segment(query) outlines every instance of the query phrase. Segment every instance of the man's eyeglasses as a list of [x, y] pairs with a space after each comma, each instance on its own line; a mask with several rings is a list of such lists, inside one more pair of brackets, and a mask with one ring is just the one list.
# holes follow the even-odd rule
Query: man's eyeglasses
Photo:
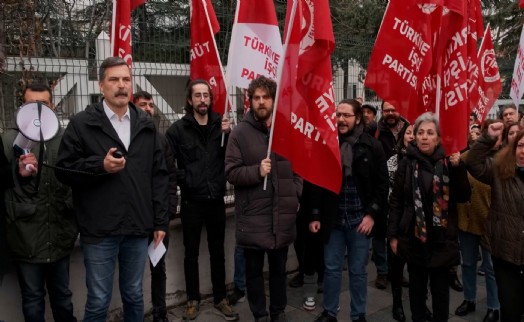
[[338, 112], [334, 115], [336, 115], [336, 119], [337, 118], [343, 117], [344, 119], [348, 119], [355, 116], [355, 114], [345, 113], [340, 113]]
[[394, 109], [386, 109], [388, 110], [383, 110], [383, 114], [392, 114], [396, 112], [396, 110]]

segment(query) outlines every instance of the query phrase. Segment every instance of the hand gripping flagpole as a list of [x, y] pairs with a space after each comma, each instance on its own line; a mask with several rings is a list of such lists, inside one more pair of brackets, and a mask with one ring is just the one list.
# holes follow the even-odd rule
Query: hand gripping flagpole
[[[229, 101], [228, 89], [225, 85], [225, 76], [224, 76], [222, 63], [219, 55], [215, 37], [208, 12], [206, 0], [201, 0], [202, 2], [206, 18], [211, 34], [211, 36], [215, 49], [218, 60], [220, 71], [222, 74], [222, 78], [224, 81], [224, 85], [226, 93], [225, 94], [226, 97], [224, 111], [224, 115], [221, 116], [223, 117], [228, 113]], [[222, 132], [221, 143], [221, 147], [223, 147], [225, 142], [225, 134], [226, 133]]]
[[[267, 154], [267, 158], [271, 157], [270, 156], [274, 131], [274, 126], [279, 99], [279, 95], [282, 76], [283, 72], [283, 68], [285, 64], [285, 60], [284, 63], [278, 65], [277, 72], [277, 94], [275, 99], [272, 117], [268, 147]], [[287, 32], [283, 48], [284, 57], [288, 56], [287, 55], [288, 46], [293, 26], [296, 13], [296, 9], [298, 0], [293, 0], [293, 3], [290, 16], [289, 17]], [[266, 175], [264, 179], [264, 184], [263, 189], [266, 190], [267, 184], [268, 175]]]

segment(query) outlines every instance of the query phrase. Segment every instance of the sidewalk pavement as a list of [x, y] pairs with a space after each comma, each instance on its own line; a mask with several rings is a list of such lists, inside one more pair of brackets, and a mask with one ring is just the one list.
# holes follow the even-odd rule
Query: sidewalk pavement
[[[376, 276], [374, 263], [370, 262], [368, 266], [368, 297], [367, 314], [366, 318], [368, 322], [389, 322], [394, 321], [391, 314], [392, 306], [391, 285], [389, 284], [386, 290], [379, 290], [374, 285]], [[487, 311], [486, 302], [486, 297], [485, 280], [483, 276], [478, 276], [477, 283], [477, 300], [476, 311], [464, 317], [459, 317], [454, 315], [454, 311], [463, 302], [463, 293], [450, 289], [450, 322], [478, 321], [482, 321]], [[286, 315], [289, 322], [312, 322], [322, 311], [322, 294], [317, 295], [316, 310], [309, 312], [302, 308], [303, 299], [302, 288], [290, 288], [289, 285], [287, 289], [288, 299], [288, 305], [286, 309]], [[349, 303], [350, 299], [348, 287], [348, 276], [347, 271], [343, 271], [343, 277], [342, 288], [340, 296], [340, 311], [337, 317], [338, 321], [343, 322], [350, 322], [349, 311]], [[194, 322], [225, 321], [221, 318], [213, 313], [213, 308], [212, 297], [201, 302], [201, 313]], [[235, 310], [240, 314], [240, 321], [254, 321], [253, 317], [250, 311], [247, 299], [245, 301], [234, 306]], [[171, 321], [181, 321], [185, 307], [184, 305], [169, 309], [169, 317]], [[409, 304], [408, 289], [403, 287], [403, 303], [407, 321], [411, 321], [411, 315]], [[269, 293], [266, 278], [266, 292], [267, 302], [269, 306]], [[427, 301], [429, 309], [431, 307], [431, 296]], [[289, 274], [288, 279], [292, 278], [294, 274]], [[405, 275], [407, 278], [407, 271]]]
[[[184, 252], [181, 227], [178, 219], [171, 223], [170, 240], [170, 246], [166, 260], [167, 272], [167, 303], [170, 310], [169, 314], [172, 321], [181, 321], [185, 306], [186, 297], [183, 270], [183, 257]], [[390, 285], [386, 290], [378, 290], [374, 285], [376, 275], [374, 263], [370, 262], [368, 266], [368, 307], [367, 318], [368, 322], [394, 321], [391, 316], [392, 302]], [[5, 278], [0, 288], [0, 319], [9, 322], [23, 322], [20, 293], [15, 272], [11, 271]], [[213, 290], [210, 281], [209, 253], [207, 249], [206, 232], [204, 228], [202, 235], [199, 261], [200, 279], [200, 291], [208, 300], [202, 301], [201, 314], [194, 322], [205, 322], [224, 321], [219, 317], [213, 314], [213, 306], [209, 296]], [[82, 253], [78, 244], [71, 256], [71, 280], [70, 285], [73, 292], [73, 300], [76, 317], [81, 321], [83, 316], [86, 295], [85, 282], [85, 272]], [[293, 322], [312, 322], [322, 310], [322, 295], [318, 296], [316, 311], [308, 312], [302, 308], [302, 288], [294, 289], [288, 287], [288, 305], [286, 309], [288, 321]], [[226, 237], [225, 241], [226, 261], [226, 282], [232, 288], [234, 262], [233, 257], [235, 241], [234, 217], [231, 212], [226, 221]], [[482, 321], [487, 310], [486, 303], [485, 279], [478, 275], [477, 302], [477, 311], [462, 318], [451, 315], [450, 322], [469, 321]], [[114, 276], [113, 297], [108, 316], [108, 322], [117, 322], [122, 320], [122, 305], [118, 288], [118, 273]], [[341, 310], [338, 315], [338, 321], [349, 321], [349, 299], [347, 271], [344, 271], [340, 301]], [[150, 271], [147, 263], [144, 279], [144, 298], [147, 315], [145, 321], [151, 322]], [[234, 307], [240, 313], [240, 321], [253, 321], [247, 300], [243, 303], [238, 304]], [[463, 299], [463, 294], [450, 290], [451, 298], [450, 311], [452, 315]], [[297, 262], [293, 247], [289, 247], [287, 269], [292, 272], [297, 269]], [[407, 288], [404, 288], [403, 296], [404, 300], [404, 309], [407, 317], [407, 321], [411, 321]], [[53, 320], [48, 298], [46, 298], [46, 318], [49, 322]], [[428, 306], [432, 305], [428, 299]], [[294, 276], [290, 274], [288, 278]]]

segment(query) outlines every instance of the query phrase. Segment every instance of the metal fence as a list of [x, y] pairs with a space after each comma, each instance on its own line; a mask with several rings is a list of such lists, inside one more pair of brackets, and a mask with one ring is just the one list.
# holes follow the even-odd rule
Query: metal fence
[[[7, 57], [0, 74], [0, 132], [13, 120], [14, 112], [21, 103], [21, 92], [25, 84], [32, 82], [44, 82], [53, 86], [54, 100], [59, 118], [64, 121], [89, 104], [98, 101], [100, 97], [96, 79], [98, 64], [109, 55], [109, 31], [112, 6], [110, 0], [79, 0], [75, 1], [43, 0], [22, 2], [6, 0], [0, 4], [0, 42]], [[189, 75], [189, 1], [150, 0], [146, 5], [140, 7], [133, 12], [133, 72], [136, 85], [135, 90], [142, 89], [152, 93], [158, 107], [160, 128], [164, 130], [181, 116], [184, 103], [183, 91]], [[341, 40], [333, 56], [334, 85], [339, 98], [352, 97], [372, 97], [372, 93], [364, 93], [363, 82], [364, 71], [373, 45], [373, 39], [358, 43], [345, 40]], [[227, 52], [229, 45], [236, 1], [214, 1], [214, 6], [221, 29], [217, 36], [217, 45], [223, 64], [227, 65]], [[275, 0], [275, 5], [280, 24], [284, 24], [286, 1]], [[241, 119], [242, 99], [239, 93], [232, 89], [233, 100]], [[354, 53], [356, 48], [359, 53], [357, 57]]]
[[[66, 124], [68, 118], [100, 98], [97, 80], [97, 67], [102, 60], [109, 55], [109, 34], [112, 0], [37, 0], [27, 1], [3, 0], [0, 4], [0, 44], [6, 57], [3, 64], [0, 55], [0, 132], [11, 123], [15, 111], [21, 102], [20, 97], [22, 88], [29, 82], [44, 82], [50, 84], [54, 93], [54, 101], [59, 118]], [[162, 131], [182, 115], [184, 100], [183, 92], [189, 75], [189, 0], [150, 0], [133, 12], [133, 69], [135, 88], [151, 92], [158, 107], [158, 122]], [[337, 99], [361, 97], [378, 105], [378, 99], [372, 91], [363, 88], [365, 72], [375, 39], [356, 40], [336, 33], [336, 49], [332, 56], [335, 92]], [[236, 5], [234, 0], [219, 0], [213, 2], [221, 29], [217, 36], [217, 44], [224, 66], [227, 65], [227, 55]], [[286, 0], [274, 0], [280, 26], [284, 24]], [[233, 102], [237, 108], [239, 120], [242, 113], [242, 96], [232, 89]], [[513, 68], [512, 62], [499, 62], [501, 73]]]

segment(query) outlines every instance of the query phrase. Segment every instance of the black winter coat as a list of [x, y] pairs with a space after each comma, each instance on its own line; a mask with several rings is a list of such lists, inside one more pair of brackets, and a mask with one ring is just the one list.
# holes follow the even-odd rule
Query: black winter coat
[[[70, 122], [63, 136], [58, 155], [57, 166], [65, 169], [55, 171], [58, 179], [72, 187], [74, 207], [82, 237], [97, 238], [120, 235], [147, 236], [154, 230], [168, 231], [168, 175], [159, 134], [149, 116], [129, 102], [131, 122], [130, 144], [127, 150], [104, 112], [102, 102], [87, 107], [85, 111], [78, 113]], [[125, 168], [120, 172], [111, 174], [106, 172], [103, 165], [105, 156], [111, 147], [116, 147], [123, 152], [126, 162]]]
[[2, 280], [3, 274], [7, 271], [9, 259], [8, 256], [8, 250], [6, 237], [5, 224], [6, 226], [5, 210], [4, 193], [6, 189], [11, 188], [14, 184], [11, 170], [7, 159], [4, 153], [4, 149], [3, 142], [0, 136], [0, 285]]
[[222, 137], [221, 118], [219, 114], [211, 112], [208, 118], [207, 129], [204, 129], [196, 120], [192, 114], [188, 113], [180, 120], [174, 123], [166, 132], [166, 137], [172, 148], [177, 167], [177, 182], [181, 189], [181, 196], [183, 200], [193, 200], [197, 201], [212, 200], [218, 200], [223, 198], [225, 194], [225, 188], [226, 182], [224, 172], [224, 160], [227, 141], [229, 135], [225, 134], [225, 144], [221, 146]]
[[[385, 236], [386, 228], [387, 201], [388, 189], [388, 175], [385, 156], [381, 144], [373, 137], [367, 133], [362, 133], [353, 147], [353, 175], [359, 196], [364, 206], [364, 215], [370, 214], [374, 220], [374, 227], [369, 237], [378, 236]], [[325, 243], [329, 241], [330, 234], [335, 224], [338, 212], [339, 202], [339, 195], [317, 186], [313, 187], [317, 190], [313, 193], [312, 208], [312, 214], [311, 221], [321, 221], [321, 228], [320, 232]]]
[[477, 140], [471, 149], [466, 160], [466, 164], [471, 174], [480, 181], [491, 186], [491, 204], [486, 225], [486, 236], [488, 240], [491, 255], [497, 258], [519, 266], [524, 266], [524, 179], [517, 174], [513, 177], [506, 179], [501, 178], [496, 164], [490, 156], [491, 150], [496, 142], [486, 134], [477, 139]]
[[267, 182], [267, 189], [263, 190], [264, 178], [260, 176], [260, 163], [267, 155], [269, 132], [264, 123], [256, 121], [250, 111], [239, 125], [233, 130], [227, 147], [226, 158], [226, 173], [227, 179], [235, 188], [236, 232], [236, 239], [237, 245], [248, 248], [261, 249], [278, 249], [289, 245], [296, 239], [296, 216], [299, 198], [302, 191], [302, 179], [292, 172], [291, 163], [286, 159], [274, 153], [270, 155], [272, 167]]
[[177, 212], [178, 199], [177, 190], [177, 172], [176, 163], [172, 149], [166, 137], [161, 133], [159, 133], [160, 138], [165, 158], [167, 170], [169, 175], [168, 198], [168, 208], [169, 218], [172, 219], [176, 218]]
[[[404, 157], [399, 164], [389, 202], [390, 206], [388, 228], [388, 238], [394, 238], [398, 239], [397, 254], [409, 263], [413, 263], [419, 266], [435, 268], [436, 267], [448, 267], [460, 264], [460, 260], [458, 240], [458, 218], [456, 206], [457, 202], [465, 202], [469, 200], [471, 192], [466, 169], [463, 163], [456, 167], [449, 165], [449, 181], [448, 225], [441, 240], [437, 241], [432, 232], [432, 224], [427, 220], [434, 215], [426, 213], [426, 224], [428, 228], [428, 238], [426, 243], [422, 243], [415, 235], [415, 215], [413, 193], [414, 189], [413, 184], [414, 169], [413, 165], [414, 161], [423, 162], [428, 159], [422, 154], [414, 144], [410, 144]], [[439, 145], [433, 155], [429, 159], [433, 165], [437, 160], [445, 159], [445, 152]], [[424, 205], [424, 210], [432, 209], [432, 205]], [[425, 175], [421, 165], [420, 176]], [[421, 194], [425, 193], [421, 186]]]
[[[387, 160], [392, 156], [398, 153], [397, 149], [398, 145], [398, 141], [393, 134], [383, 118], [381, 118], [378, 123], [378, 129], [379, 133], [377, 138], [382, 145]], [[399, 122], [403, 122], [403, 125], [399, 132], [399, 135], [405, 132], [405, 129], [411, 124], [405, 119], [401, 117], [400, 118]], [[398, 138], [402, 140], [404, 138]]]
[[[73, 206], [71, 188], [58, 181], [52, 168], [40, 165], [39, 170], [40, 178], [31, 176], [26, 178], [20, 177], [18, 173], [18, 161], [12, 147], [16, 138], [19, 133], [17, 129], [12, 129], [3, 134], [4, 146], [7, 158], [10, 164], [15, 185], [13, 188], [6, 190], [5, 197], [7, 219], [6, 223], [7, 237], [12, 260], [33, 263], [53, 263], [63, 258], [71, 253], [78, 235], [78, 231]], [[44, 153], [40, 155], [40, 143], [32, 149], [35, 156], [41, 163], [52, 166], [56, 163], [59, 147], [64, 130], [60, 128], [56, 136], [45, 143]], [[36, 191], [36, 181], [40, 179], [38, 189]]]

